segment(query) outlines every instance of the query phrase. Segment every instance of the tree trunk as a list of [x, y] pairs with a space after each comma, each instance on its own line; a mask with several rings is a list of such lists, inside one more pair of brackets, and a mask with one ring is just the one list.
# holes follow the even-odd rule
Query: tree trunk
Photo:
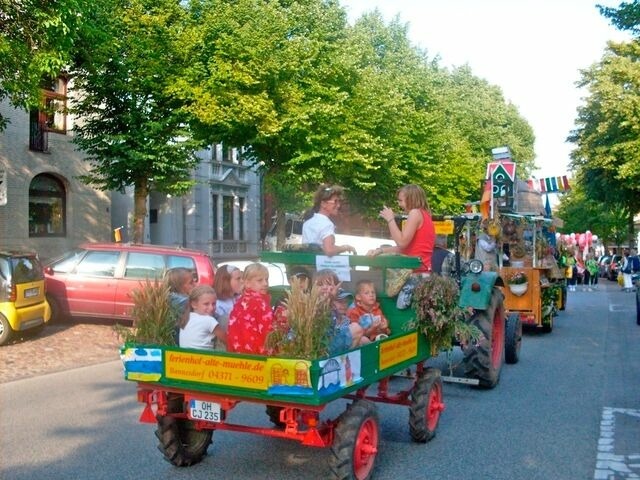
[[284, 208], [278, 208], [277, 212], [276, 227], [276, 250], [282, 250], [285, 243], [286, 229], [286, 213]]
[[134, 218], [133, 239], [133, 243], [140, 244], [144, 243], [145, 220], [147, 212], [148, 182], [146, 178], [136, 180], [134, 188]]

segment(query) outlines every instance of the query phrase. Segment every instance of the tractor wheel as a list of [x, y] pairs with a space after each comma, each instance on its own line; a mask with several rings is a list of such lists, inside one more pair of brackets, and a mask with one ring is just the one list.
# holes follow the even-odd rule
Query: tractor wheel
[[199, 463], [206, 454], [209, 445], [212, 441], [213, 430], [196, 430], [194, 423], [190, 420], [177, 418], [170, 416], [163, 416], [157, 415], [158, 427], [155, 433], [159, 441], [158, 448], [164, 455], [165, 460], [178, 467], [189, 466]]
[[0, 345], [3, 345], [10, 341], [14, 334], [14, 333], [8, 320], [4, 315], [0, 314]]
[[442, 393], [442, 383], [440, 371], [434, 368], [428, 368], [419, 375], [411, 392], [410, 416], [409, 423], [410, 434], [413, 441], [421, 443], [425, 443], [434, 438], [441, 413], [444, 409]]
[[518, 362], [519, 358], [522, 340], [522, 325], [521, 320], [518, 314], [512, 314], [507, 317], [506, 321], [505, 344], [505, 360], [507, 364], [514, 364]]
[[498, 288], [494, 287], [489, 305], [486, 310], [477, 310], [468, 322], [480, 329], [481, 335], [477, 342], [472, 342], [464, 349], [464, 359], [465, 373], [468, 378], [479, 380], [479, 386], [483, 388], [492, 388], [496, 386], [499, 380], [502, 365], [504, 358], [505, 330], [504, 305], [503, 304], [504, 296]]
[[379, 437], [379, 426], [377, 413], [374, 404], [366, 400], [355, 400], [337, 420], [329, 463], [334, 480], [365, 480], [371, 478], [373, 472], [378, 451]]
[[266, 412], [271, 422], [277, 427], [285, 427], [285, 423], [281, 421], [280, 417], [280, 413], [283, 409], [283, 407], [268, 405], [266, 407]]

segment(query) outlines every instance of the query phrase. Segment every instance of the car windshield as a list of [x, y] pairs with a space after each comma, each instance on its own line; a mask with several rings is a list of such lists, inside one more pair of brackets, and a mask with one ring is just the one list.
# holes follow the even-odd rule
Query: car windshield
[[72, 271], [75, 267], [78, 262], [85, 254], [87, 250], [81, 249], [75, 249], [67, 253], [53, 261], [50, 265], [54, 272], [63, 273], [68, 273]]

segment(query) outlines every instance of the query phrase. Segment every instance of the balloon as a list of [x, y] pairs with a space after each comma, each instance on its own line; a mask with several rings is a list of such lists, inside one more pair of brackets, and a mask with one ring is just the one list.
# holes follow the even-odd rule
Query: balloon
[[586, 242], [586, 237], [584, 233], [578, 235], [578, 243], [581, 248], [582, 248], [585, 246]]
[[572, 232], [570, 235], [571, 238], [574, 239], [576, 235], [576, 234]]
[[562, 235], [558, 232], [555, 233], [556, 240], [561, 239]]
[[594, 242], [598, 240], [599, 237], [597, 235], [593, 235], [592, 238], [592, 239]]

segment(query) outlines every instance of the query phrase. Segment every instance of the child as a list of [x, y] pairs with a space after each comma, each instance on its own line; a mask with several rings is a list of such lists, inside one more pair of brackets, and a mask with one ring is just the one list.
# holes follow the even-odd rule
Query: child
[[185, 312], [189, 312], [188, 303], [189, 305], [189, 295], [196, 284], [192, 270], [182, 267], [177, 267], [166, 271], [165, 278], [170, 291], [169, 295], [172, 308], [175, 311], [177, 320], [175, 327], [174, 337], [177, 344], [179, 341], [180, 322]]
[[347, 314], [352, 323], [358, 323], [364, 330], [364, 335], [371, 341], [377, 340], [379, 335], [384, 334], [385, 336], [390, 334], [387, 320], [384, 316], [376, 299], [376, 293], [374, 283], [368, 280], [362, 280], [357, 283], [355, 299], [356, 299], [356, 305], [348, 310]]
[[246, 267], [243, 275], [244, 291], [233, 307], [230, 313], [227, 340], [227, 351], [264, 355], [268, 353], [264, 343], [273, 326], [273, 316], [270, 296], [268, 292], [268, 269], [260, 263], [253, 263]]
[[[228, 329], [228, 321], [229, 315], [235, 303], [241, 294], [243, 285], [242, 280], [243, 272], [238, 268], [231, 265], [222, 265], [216, 272], [214, 282], [214, 286], [217, 296], [215, 315], [219, 323], [225, 330]], [[214, 344], [217, 350], [221, 345], [216, 341]]]
[[225, 331], [218, 323], [213, 314], [215, 310], [216, 298], [215, 290], [211, 286], [205, 285], [200, 285], [193, 288], [189, 296], [189, 300], [190, 312], [185, 310], [180, 327], [179, 340], [179, 345], [184, 348], [207, 349], [213, 349], [213, 339], [217, 338], [224, 342], [227, 336]]
[[[328, 301], [332, 302], [332, 325], [329, 334], [330, 341], [329, 348], [329, 354], [333, 355], [370, 342], [364, 335], [364, 330], [359, 324], [350, 322], [345, 313], [348, 306], [349, 293], [339, 290], [340, 282], [335, 272], [329, 269], [325, 269], [317, 272], [315, 278], [315, 283], [320, 289], [321, 293]], [[342, 299], [339, 299], [339, 291], [341, 294]]]

